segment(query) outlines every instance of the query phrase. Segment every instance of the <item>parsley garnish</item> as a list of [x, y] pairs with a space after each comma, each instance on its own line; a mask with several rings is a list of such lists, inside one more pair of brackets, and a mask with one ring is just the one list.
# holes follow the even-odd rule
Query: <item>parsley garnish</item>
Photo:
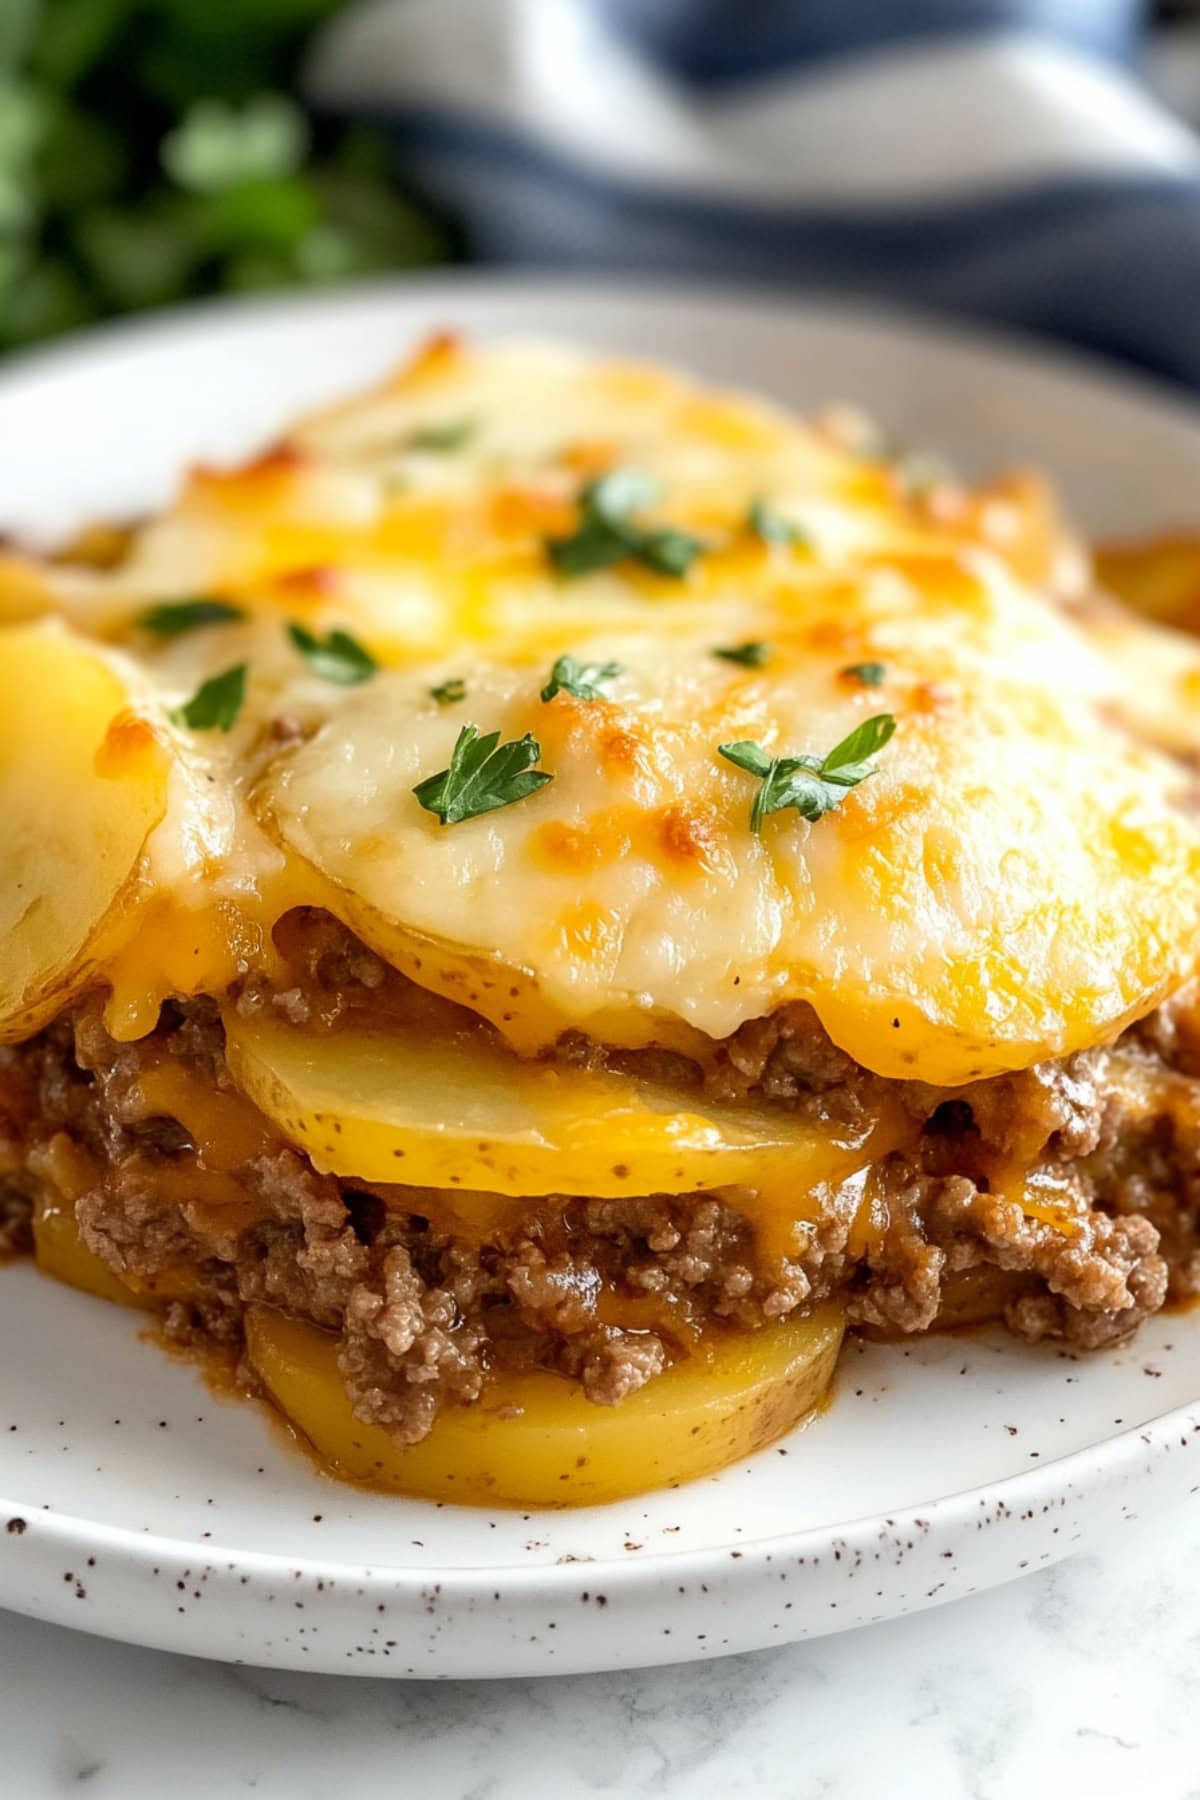
[[242, 709], [244, 703], [248, 663], [242, 662], [206, 680], [183, 706], [172, 711], [169, 716], [173, 722], [197, 731], [216, 729], [228, 734]]
[[719, 755], [759, 778], [760, 784], [750, 812], [750, 829], [757, 834], [765, 815], [791, 807], [812, 823], [841, 804], [847, 792], [876, 771], [868, 759], [889, 742], [895, 730], [895, 717], [885, 713], [864, 720], [823, 758], [808, 754], [770, 758], [756, 742], [747, 740], [719, 746]]
[[466, 447], [476, 435], [479, 429], [479, 421], [473, 418], [467, 417], [436, 424], [430, 424], [414, 429], [405, 440], [404, 449], [446, 454], [453, 453]]
[[715, 648], [712, 655], [727, 662], [750, 668], [760, 668], [766, 664], [771, 654], [771, 645], [762, 641], [748, 641], [739, 645]]
[[708, 548], [702, 540], [681, 529], [668, 527], [640, 532], [633, 553], [637, 559], [657, 573], [679, 579], [687, 574], [693, 561]]
[[314, 673], [329, 682], [347, 686], [357, 685], [369, 679], [376, 671], [377, 665], [372, 655], [349, 632], [334, 628], [323, 642], [300, 624], [292, 622], [287, 625], [288, 636]]
[[455, 824], [516, 802], [552, 781], [551, 774], [532, 768], [541, 756], [541, 747], [531, 733], [501, 746], [499, 730], [480, 736], [476, 726], [468, 723], [459, 733], [448, 768], [420, 782], [412, 791], [422, 808], [436, 814], [443, 825]]
[[677, 527], [645, 527], [634, 521], [633, 513], [656, 503], [658, 484], [644, 472], [631, 468], [618, 468], [586, 485], [580, 497], [581, 520], [578, 530], [567, 538], [547, 539], [546, 548], [554, 567], [565, 577], [576, 577], [609, 567], [631, 557], [658, 573], [677, 579], [686, 575], [693, 561], [708, 547], [701, 539]]
[[857, 681], [860, 685], [871, 688], [877, 688], [882, 685], [886, 675], [886, 667], [883, 663], [874, 660], [845, 666], [841, 671], [842, 675]]
[[590, 701], [601, 697], [603, 686], [621, 673], [621, 666], [614, 662], [602, 664], [582, 664], [570, 655], [562, 655], [555, 661], [548, 681], [539, 693], [542, 702], [548, 702], [563, 690], [580, 699]]
[[243, 608], [226, 601], [203, 597], [198, 597], [176, 602], [165, 602], [149, 608], [139, 616], [137, 624], [161, 637], [173, 638], [207, 625], [238, 620], [245, 616]]
[[765, 543], [785, 545], [807, 541], [807, 534], [799, 527], [793, 524], [773, 509], [759, 496], [751, 502], [747, 518], [748, 528]]
[[453, 677], [428, 690], [429, 694], [439, 705], [452, 704], [462, 701], [466, 696], [466, 684], [464, 678]]

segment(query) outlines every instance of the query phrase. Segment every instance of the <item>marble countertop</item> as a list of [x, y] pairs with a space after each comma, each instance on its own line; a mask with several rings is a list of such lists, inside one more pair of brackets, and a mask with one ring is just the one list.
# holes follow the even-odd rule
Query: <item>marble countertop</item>
[[1099, 1800], [1152, 1792], [1155, 1800], [1200, 1800], [1200, 1506], [1147, 1520], [1104, 1556], [1081, 1557], [987, 1595], [861, 1632], [702, 1665], [595, 1676], [499, 1683], [409, 1684], [231, 1668], [111, 1644], [0, 1614], [0, 1792], [24, 1800], [79, 1793], [98, 1800], [219, 1800], [245, 1792], [264, 1800], [355, 1800], [394, 1792], [422, 1800], [574, 1800], [574, 1796], [658, 1796], [670, 1800], [726, 1800], [732, 1796], [795, 1800], [1028, 1800], [1060, 1791]]

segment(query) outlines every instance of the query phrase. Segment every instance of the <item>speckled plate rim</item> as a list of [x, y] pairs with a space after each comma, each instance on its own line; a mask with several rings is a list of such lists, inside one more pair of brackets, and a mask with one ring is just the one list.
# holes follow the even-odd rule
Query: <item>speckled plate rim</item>
[[[724, 1550], [659, 1551], [638, 1563], [608, 1559], [535, 1567], [440, 1569], [376, 1568], [306, 1557], [303, 1561], [136, 1532], [0, 1499], [0, 1592], [4, 1605], [27, 1616], [155, 1648], [215, 1660], [370, 1676], [479, 1679], [650, 1666], [753, 1650], [810, 1636], [827, 1635], [965, 1597], [1066, 1557], [1086, 1538], [1089, 1543], [1200, 1491], [1200, 1459], [1182, 1454], [1200, 1443], [1199, 1400], [1027, 1471], [895, 1512], [738, 1543]], [[317, 1606], [321, 1622], [304, 1644], [300, 1627], [264, 1639], [261, 1609], [278, 1598], [284, 1615]], [[871, 1589], [871, 1572], [904, 1567], [906, 1585]], [[583, 1609], [587, 1628], [556, 1640], [550, 1635]], [[654, 1632], [631, 1647], [631, 1632], [644, 1634], [647, 1606], [655, 1612]], [[146, 1607], [147, 1588], [158, 1588], [165, 1604]], [[696, 1632], [698, 1606], [709, 1628]], [[114, 1614], [128, 1623], [114, 1632]]]
[[[0, 1601], [18, 1611], [94, 1633], [203, 1657], [350, 1673], [481, 1677], [633, 1667], [714, 1655], [838, 1630], [954, 1599], [1050, 1562], [1139, 1516], [1131, 1500], [1158, 1506], [1197, 1492], [1186, 1450], [1200, 1433], [1200, 1399], [1036, 1466], [884, 1516], [876, 1513], [723, 1546], [539, 1566], [367, 1567], [306, 1553], [298, 1560], [128, 1529], [0, 1499]], [[1200, 450], [1196, 414], [1177, 393], [1086, 356], [1062, 353], [1008, 334], [828, 300], [788, 301], [777, 293], [725, 284], [698, 291], [664, 282], [470, 275], [363, 284], [340, 300], [327, 295], [210, 304], [113, 326], [13, 359], [0, 373], [0, 399], [47, 375], [67, 376], [125, 345], [201, 338], [233, 315], [300, 318], [390, 295], [422, 303], [432, 325], [440, 314], [488, 297], [533, 315], [539, 295], [586, 306], [616, 300], [637, 310], [671, 307], [693, 333], [722, 309], [763, 316], [897, 333], [900, 341], [1032, 372], [1045, 387], [1046, 404], [1102, 387], [1106, 404], [1137, 435], [1138, 414], [1152, 414], [1155, 432], [1176, 435], [1194, 469]], [[263, 1629], [264, 1604], [299, 1615], [319, 1610], [319, 1628]], [[890, 1570], [880, 1589], [868, 1577], [883, 1564]]]

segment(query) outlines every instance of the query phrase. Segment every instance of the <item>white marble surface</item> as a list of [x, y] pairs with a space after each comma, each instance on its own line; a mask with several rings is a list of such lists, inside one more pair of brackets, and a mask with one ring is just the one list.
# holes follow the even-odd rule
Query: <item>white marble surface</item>
[[987, 1595], [859, 1633], [699, 1666], [516, 1683], [405, 1684], [236, 1669], [117, 1646], [0, 1614], [0, 1793], [21, 1800], [80, 1793], [93, 1800], [217, 1800], [245, 1792], [264, 1800], [349, 1800], [393, 1794], [429, 1800], [568, 1800], [576, 1796], [649, 1796], [693, 1800], [1028, 1800], [1056, 1791], [1101, 1800], [1151, 1792], [1156, 1800], [1200, 1800], [1200, 1505], [1129, 1528], [1105, 1556], [1080, 1558]]

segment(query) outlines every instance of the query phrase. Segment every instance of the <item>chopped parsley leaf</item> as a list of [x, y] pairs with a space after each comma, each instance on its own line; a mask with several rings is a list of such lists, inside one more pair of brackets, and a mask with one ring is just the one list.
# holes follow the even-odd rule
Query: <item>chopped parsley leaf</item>
[[712, 655], [727, 662], [749, 668], [762, 668], [771, 657], [771, 646], [766, 642], [754, 640], [745, 642], [739, 645], [715, 648]]
[[620, 466], [594, 479], [584, 490], [583, 504], [597, 516], [618, 527], [631, 512], [654, 506], [659, 496], [659, 482], [647, 472], [631, 466]]
[[466, 696], [466, 683], [462, 677], [451, 677], [444, 682], [428, 690], [430, 696], [440, 705], [452, 704], [462, 701]]
[[373, 656], [349, 632], [334, 628], [323, 641], [298, 623], [292, 622], [287, 625], [288, 636], [314, 673], [326, 681], [345, 686], [357, 685], [369, 679], [376, 671], [377, 665]]
[[638, 532], [631, 554], [639, 561], [656, 573], [676, 579], [681, 579], [686, 576], [693, 562], [708, 547], [701, 539], [679, 528], [664, 527]]
[[451, 454], [465, 448], [473, 441], [479, 430], [479, 420], [469, 417], [439, 423], [433, 423], [414, 429], [405, 440], [404, 449], [440, 454]]
[[639, 524], [632, 515], [656, 503], [659, 485], [644, 472], [633, 468], [617, 468], [589, 483], [580, 495], [580, 524], [569, 537], [548, 539], [545, 544], [550, 560], [561, 575], [572, 578], [607, 568], [629, 558], [638, 561], [657, 573], [676, 579], [686, 576], [694, 560], [709, 547], [701, 539], [680, 528], [668, 526], [650, 527]]
[[137, 624], [163, 638], [173, 638], [209, 625], [239, 620], [245, 616], [244, 609], [227, 601], [205, 597], [196, 597], [180, 601], [160, 603], [151, 607], [138, 616]]
[[206, 680], [183, 706], [172, 711], [169, 716], [173, 722], [196, 731], [216, 729], [228, 734], [238, 717], [244, 704], [248, 663], [242, 662]]
[[864, 687], [877, 688], [883, 684], [886, 674], [886, 666], [880, 661], [867, 661], [860, 663], [849, 665], [841, 670], [841, 675], [855, 680]]
[[757, 834], [766, 815], [791, 807], [812, 823], [840, 805], [847, 792], [875, 772], [875, 765], [867, 760], [886, 745], [895, 731], [895, 718], [886, 712], [863, 721], [822, 758], [809, 754], [772, 758], [754, 741], [746, 740], [718, 746], [720, 756], [757, 777], [760, 784], [751, 807], [750, 828]]
[[443, 825], [452, 825], [514, 803], [549, 783], [553, 776], [533, 767], [542, 754], [539, 742], [529, 733], [501, 746], [499, 730], [480, 736], [475, 724], [467, 724], [459, 733], [448, 768], [420, 782], [412, 791], [421, 807], [435, 814]]
[[590, 701], [601, 697], [604, 685], [622, 673], [620, 665], [614, 662], [599, 664], [580, 663], [570, 655], [562, 655], [555, 661], [548, 681], [539, 693], [542, 702], [549, 702], [562, 690], [579, 699]]
[[808, 542], [807, 535], [803, 529], [789, 521], [771, 507], [760, 497], [756, 497], [751, 503], [747, 517], [748, 529], [765, 543], [783, 545]]
[[585, 513], [578, 529], [571, 537], [548, 539], [546, 545], [548, 555], [557, 572], [569, 580], [611, 567], [630, 555], [630, 549], [624, 537], [599, 518], [590, 517]]

